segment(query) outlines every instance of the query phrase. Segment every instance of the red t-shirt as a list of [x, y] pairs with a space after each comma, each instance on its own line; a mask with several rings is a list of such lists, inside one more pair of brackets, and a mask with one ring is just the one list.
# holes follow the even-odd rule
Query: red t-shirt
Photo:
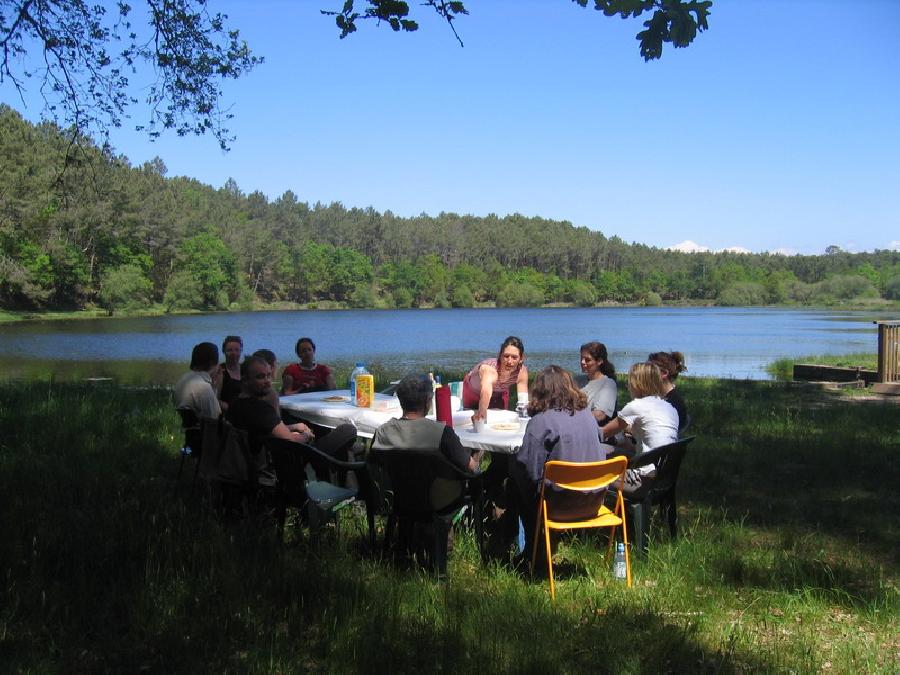
[[292, 389], [298, 389], [301, 393], [305, 391], [324, 390], [327, 386], [327, 380], [331, 373], [331, 369], [327, 366], [323, 364], [317, 364], [311, 369], [302, 368], [298, 362], [285, 367], [284, 374], [290, 375], [293, 381]]

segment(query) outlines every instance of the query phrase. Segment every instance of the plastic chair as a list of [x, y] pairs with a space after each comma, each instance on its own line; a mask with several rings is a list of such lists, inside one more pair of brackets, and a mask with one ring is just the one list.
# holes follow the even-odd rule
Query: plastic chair
[[648, 487], [633, 495], [624, 495], [625, 503], [633, 524], [634, 544], [639, 551], [646, 553], [649, 547], [648, 536], [653, 505], [658, 505], [660, 513], [668, 524], [670, 535], [673, 539], [677, 537], [677, 515], [676, 490], [678, 477], [687, 446], [695, 437], [691, 436], [640, 454], [632, 459], [629, 469], [635, 469], [653, 464], [656, 466], [656, 476], [651, 478], [643, 478]]
[[193, 479], [195, 483], [202, 453], [202, 437], [200, 421], [195, 411], [190, 408], [178, 408], [176, 409], [181, 421], [181, 426], [184, 436], [183, 444], [181, 448], [181, 457], [176, 481], [176, 485], [180, 482], [186, 457], [190, 455], [195, 462], [195, 469]]
[[[617, 493], [614, 511], [603, 505], [607, 487], [621, 479], [626, 471], [627, 461], [623, 456], [599, 462], [581, 463], [550, 460], [545, 465], [538, 506], [531, 563], [531, 570], [533, 574], [537, 555], [538, 539], [543, 525], [551, 598], [555, 598], [555, 584], [553, 575], [550, 530], [563, 530], [587, 528], [610, 528], [609, 552], [615, 542], [615, 529], [621, 526], [625, 552], [627, 586], [632, 587], [632, 580], [623, 502], [621, 491]], [[584, 504], [584, 512], [595, 514], [589, 517], [571, 520], [554, 518], [553, 507], [553, 496], [546, 493], [548, 482], [564, 490], [589, 494], [596, 499]]]
[[[451, 527], [466, 506], [472, 506], [479, 550], [483, 549], [482, 495], [481, 476], [463, 470], [452, 464], [436, 450], [371, 448], [368, 462], [384, 470], [385, 475], [379, 487], [388, 504], [388, 518], [385, 530], [384, 549], [389, 549], [395, 526], [399, 525], [398, 548], [409, 553], [414, 543], [413, 533], [416, 523], [433, 525], [434, 535], [429, 560], [438, 576], [446, 576], [448, 540]], [[439, 494], [441, 486], [452, 487], [454, 482], [460, 482], [459, 494], [445, 503], [445, 495]]]
[[[358, 499], [365, 500], [370, 548], [375, 549], [374, 502], [366, 462], [351, 462], [339, 460], [311, 446], [283, 439], [268, 438], [264, 444], [272, 459], [277, 477], [275, 488], [276, 517], [279, 525], [279, 537], [282, 537], [288, 507], [309, 508], [310, 522], [313, 531], [317, 530], [321, 517], [327, 518], [333, 516], [337, 525], [339, 512], [348, 505]], [[354, 471], [359, 489], [341, 487], [330, 481], [318, 479], [323, 473]], [[312, 467], [317, 476], [316, 480], [310, 480], [306, 470], [308, 465]]]

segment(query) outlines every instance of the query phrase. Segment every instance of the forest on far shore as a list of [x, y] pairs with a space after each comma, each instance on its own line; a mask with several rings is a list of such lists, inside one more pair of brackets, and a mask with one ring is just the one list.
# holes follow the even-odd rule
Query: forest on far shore
[[832, 246], [819, 256], [721, 253], [682, 253], [625, 241], [566, 222], [519, 215], [477, 217], [452, 213], [405, 218], [368, 208], [347, 208], [339, 203], [309, 205], [289, 190], [273, 201], [258, 191], [245, 194], [233, 180], [218, 190], [188, 177], [169, 177], [160, 158], [138, 166], [104, 148], [86, 144], [73, 145], [68, 134], [50, 122], [33, 125], [7, 105], [0, 105], [0, 309], [19, 310], [103, 308], [112, 312], [157, 306], [167, 311], [249, 308], [280, 303], [367, 308], [517, 306], [569, 303], [582, 307], [611, 302], [653, 304], [697, 302], [730, 306], [768, 304], [829, 305], [900, 300], [900, 252], [849, 253]]

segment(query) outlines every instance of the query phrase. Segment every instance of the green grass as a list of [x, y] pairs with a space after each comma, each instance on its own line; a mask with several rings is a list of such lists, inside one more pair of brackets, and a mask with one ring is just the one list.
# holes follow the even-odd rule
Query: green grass
[[0, 572], [0, 662], [8, 672], [347, 672], [351, 671], [688, 672], [778, 671], [896, 672], [900, 666], [897, 577], [900, 552], [897, 448], [900, 444], [900, 407], [799, 390], [776, 383], [684, 379], [680, 386], [690, 408], [697, 440], [690, 447], [679, 485], [681, 538], [672, 544], [659, 532], [648, 558], [634, 561], [635, 588], [615, 584], [597, 541], [587, 536], [562, 542], [557, 602], [550, 602], [547, 584], [522, 579], [497, 563], [482, 567], [470, 534], [457, 535], [447, 583], [373, 559], [360, 544], [362, 529], [349, 524], [314, 547], [303, 530], [290, 529], [284, 546], [277, 545], [271, 528], [253, 523], [224, 524], [174, 483], [180, 437], [166, 390], [44, 383], [0, 385]]
[[793, 376], [793, 366], [798, 363], [824, 365], [838, 367], [858, 367], [870, 370], [877, 370], [877, 353], [853, 353], [841, 355], [818, 355], [778, 359], [767, 366], [766, 371], [777, 380], [784, 381], [790, 381]]

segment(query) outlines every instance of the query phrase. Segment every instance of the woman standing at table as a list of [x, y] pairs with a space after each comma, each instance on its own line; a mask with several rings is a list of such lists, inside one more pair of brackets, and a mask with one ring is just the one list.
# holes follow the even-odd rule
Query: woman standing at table
[[223, 411], [227, 410], [229, 404], [241, 394], [241, 370], [240, 363], [243, 346], [242, 337], [231, 335], [225, 338], [222, 345], [222, 349], [225, 360], [220, 367], [220, 372], [218, 396]]
[[[544, 465], [549, 460], [580, 462], [596, 462], [606, 459], [606, 448], [600, 442], [595, 418], [587, 407], [587, 397], [574, 383], [570, 374], [560, 366], [552, 365], [539, 372], [533, 383], [528, 410], [530, 417], [521, 447], [510, 463], [510, 472], [518, 493], [525, 538], [524, 554], [528, 560], [534, 541], [537, 508]], [[555, 510], [576, 519], [584, 515], [583, 510], [591, 505], [596, 514], [596, 500], [579, 493], [559, 492], [553, 498]]]
[[587, 397], [588, 407], [600, 425], [604, 424], [613, 418], [617, 403], [617, 387], [615, 379], [615, 369], [612, 363], [608, 361], [607, 348], [603, 343], [593, 341], [582, 345], [580, 349], [580, 364], [582, 372], [588, 377], [588, 382], [581, 390]]
[[463, 381], [463, 407], [475, 410], [473, 420], [486, 419], [488, 407], [508, 409], [509, 404], [509, 393], [512, 386], [516, 385], [519, 402], [528, 403], [528, 372], [524, 362], [525, 356], [524, 345], [518, 337], [510, 336], [503, 341], [497, 357], [485, 359], [477, 364], [468, 372]]
[[308, 337], [300, 337], [295, 346], [295, 351], [300, 360], [299, 363], [291, 364], [284, 369], [282, 380], [282, 394], [286, 395], [307, 392], [331, 390], [336, 389], [335, 380], [331, 369], [326, 365], [317, 363], [315, 359], [316, 347], [312, 339]]

